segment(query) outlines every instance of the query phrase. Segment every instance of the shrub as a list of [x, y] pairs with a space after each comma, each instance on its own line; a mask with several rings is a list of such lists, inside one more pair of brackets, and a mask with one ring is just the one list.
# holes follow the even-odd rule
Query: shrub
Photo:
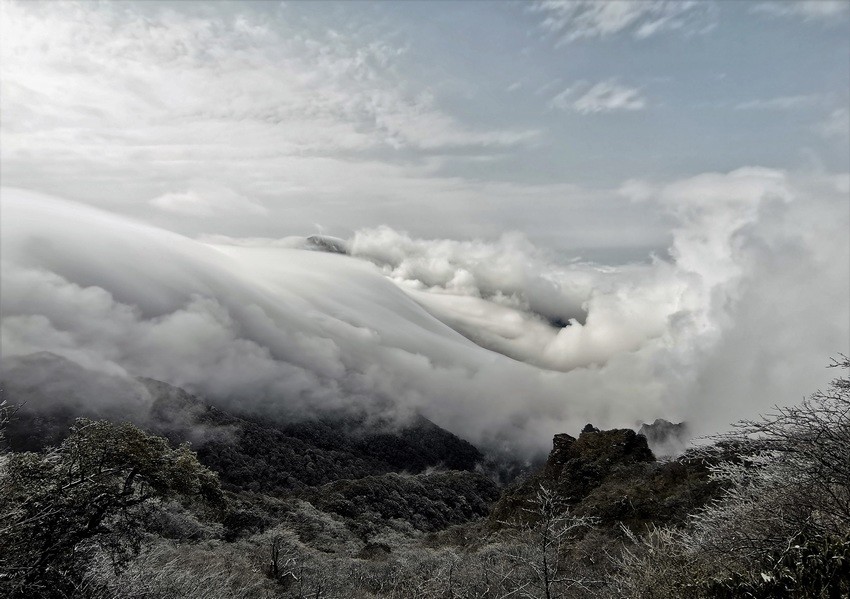
[[7, 454], [0, 477], [0, 572], [0, 595], [32, 598], [70, 593], [82, 581], [85, 568], [99, 550], [105, 552], [116, 569], [120, 569], [139, 550], [142, 530], [152, 502], [158, 499], [182, 496], [198, 496], [211, 503], [222, 501], [217, 477], [201, 465], [185, 445], [173, 450], [164, 439], [149, 435], [132, 425], [78, 419], [62, 446], [40, 454], [27, 452]]

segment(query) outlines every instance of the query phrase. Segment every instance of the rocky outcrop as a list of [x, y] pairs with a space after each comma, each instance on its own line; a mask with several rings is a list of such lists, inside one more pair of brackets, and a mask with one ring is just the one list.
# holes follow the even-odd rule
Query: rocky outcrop
[[600, 430], [588, 424], [577, 438], [567, 434], [554, 435], [552, 450], [543, 468], [524, 482], [506, 490], [491, 512], [491, 522], [495, 527], [505, 522], [531, 519], [529, 509], [541, 485], [556, 491], [565, 506], [578, 515], [594, 516], [603, 525], [622, 523], [638, 528], [650, 523], [670, 523], [682, 521], [690, 511], [706, 502], [716, 490], [716, 485], [708, 480], [708, 469], [701, 461], [684, 458], [667, 462], [658, 462], [648, 446], [647, 437], [628, 429]]
[[339, 238], [319, 234], [306, 237], [307, 248], [317, 251], [321, 251], [331, 253], [348, 254], [348, 245], [346, 241]]
[[646, 438], [638, 435], [630, 429], [616, 429], [601, 431], [588, 425], [577, 439], [565, 434], [557, 434], [553, 441], [553, 448], [542, 473], [544, 478], [555, 482], [574, 496], [582, 497], [615, 469], [624, 465], [642, 462], [654, 462], [655, 458], [648, 446]]

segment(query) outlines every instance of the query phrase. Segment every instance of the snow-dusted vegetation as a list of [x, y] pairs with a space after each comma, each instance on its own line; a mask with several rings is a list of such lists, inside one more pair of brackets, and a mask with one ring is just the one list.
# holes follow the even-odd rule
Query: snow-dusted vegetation
[[[343, 469], [335, 482], [256, 492], [251, 477], [260, 482], [275, 469], [296, 476], [315, 467], [258, 455], [244, 466], [246, 473], [223, 492], [218, 478], [229, 479], [231, 465], [201, 447], [201, 461], [189, 450], [127, 424], [78, 420], [59, 446], [34, 452], [4, 450], [0, 480], [1, 539], [0, 590], [11, 598], [203, 597], [374, 598], [636, 597], [838, 597], [850, 591], [850, 382], [844, 357], [832, 365], [843, 370], [826, 391], [817, 391], [801, 404], [737, 426], [734, 431], [672, 460], [656, 462], [643, 437], [627, 430], [602, 431], [588, 426], [578, 439], [560, 434], [546, 464], [500, 490], [484, 473], [440, 468], [413, 474], [398, 471], [347, 479]], [[2, 417], [12, 446], [21, 442], [16, 419], [29, 417], [5, 403]], [[337, 439], [333, 449], [316, 445], [306, 452], [369, 456], [370, 444], [346, 447]], [[311, 435], [341, 426], [327, 422], [310, 427]], [[385, 431], [376, 438], [405, 447]], [[217, 442], [239, 446], [239, 434]], [[333, 464], [325, 462], [325, 477], [333, 477]], [[282, 430], [267, 421], [254, 426]]]

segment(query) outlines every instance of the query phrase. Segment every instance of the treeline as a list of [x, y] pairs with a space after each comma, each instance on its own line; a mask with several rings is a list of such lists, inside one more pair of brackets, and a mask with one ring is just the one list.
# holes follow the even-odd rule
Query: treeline
[[[832, 365], [842, 372], [827, 390], [815, 393], [798, 407], [780, 409], [758, 421], [740, 423], [733, 432], [675, 460], [657, 462], [641, 436], [629, 431], [600, 431], [589, 427], [577, 438], [559, 435], [546, 466], [525, 481], [499, 491], [486, 475], [463, 469], [345, 476], [333, 481], [282, 490], [279, 486], [222, 484], [224, 461], [205, 462], [203, 454], [129, 424], [78, 419], [60, 445], [33, 452], [3, 450], [0, 461], [0, 596], [14, 598], [300, 598], [472, 598], [667, 597], [838, 598], [850, 593], [850, 363], [845, 357]], [[371, 437], [370, 455], [391, 458], [401, 442], [384, 433]], [[16, 417], [8, 404], [0, 412], [3, 421]], [[310, 444], [338, 442], [319, 434]], [[468, 456], [464, 444], [451, 450]], [[446, 437], [432, 429], [433, 441]]]

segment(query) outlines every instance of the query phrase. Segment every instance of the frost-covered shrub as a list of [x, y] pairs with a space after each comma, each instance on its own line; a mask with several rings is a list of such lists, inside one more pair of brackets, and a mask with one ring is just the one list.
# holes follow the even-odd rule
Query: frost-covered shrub
[[739, 423], [733, 432], [717, 439], [718, 443], [702, 452], [712, 465], [712, 477], [725, 485], [721, 497], [695, 513], [686, 529], [657, 529], [636, 542], [621, 561], [621, 595], [633, 597], [689, 596], [700, 597], [833, 597], [846, 596], [850, 573], [845, 566], [847, 533], [850, 529], [850, 376], [850, 360], [844, 357], [832, 365], [845, 371], [824, 391], [816, 392], [797, 407], [777, 408], [776, 412], [758, 420]]

